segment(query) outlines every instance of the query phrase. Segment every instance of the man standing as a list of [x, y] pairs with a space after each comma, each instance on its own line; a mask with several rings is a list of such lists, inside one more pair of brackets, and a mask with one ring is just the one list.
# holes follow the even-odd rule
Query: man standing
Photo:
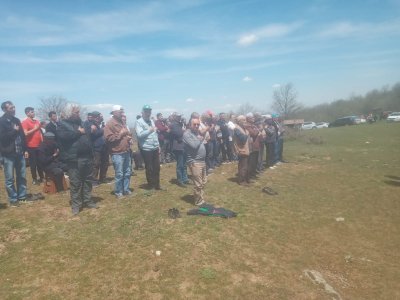
[[164, 190], [160, 186], [160, 172], [159, 149], [159, 143], [155, 125], [153, 120], [150, 119], [152, 108], [148, 105], [144, 105], [142, 112], [142, 117], [137, 120], [135, 128], [139, 144], [140, 149], [144, 159], [146, 172], [146, 177], [148, 184], [149, 189]]
[[170, 125], [170, 136], [172, 140], [172, 147], [174, 155], [176, 162], [176, 168], [177, 182], [178, 186], [183, 187], [190, 182], [187, 175], [187, 170], [186, 155], [184, 151], [184, 146], [182, 138], [184, 131], [184, 125], [182, 122], [181, 115], [174, 113], [173, 118]]
[[124, 111], [121, 105], [114, 105], [111, 112], [112, 116], [104, 128], [104, 138], [110, 153], [115, 173], [115, 180], [114, 193], [118, 200], [127, 195], [131, 195], [132, 193], [130, 189], [131, 165], [130, 148], [130, 143], [132, 138], [131, 134], [126, 125], [123, 121], [122, 118]]
[[90, 121], [86, 121], [84, 124], [85, 131], [88, 132], [92, 142], [93, 148], [94, 162], [93, 168], [92, 179], [95, 185], [107, 182], [106, 181], [106, 174], [107, 174], [109, 158], [107, 149], [104, 138], [104, 130], [101, 126], [103, 121], [103, 117], [101, 113], [97, 111], [93, 111], [91, 114], [93, 119]]
[[[38, 164], [39, 147], [43, 139], [40, 122], [37, 120], [35, 120], [35, 113], [34, 108], [30, 107], [25, 107], [25, 113], [27, 118], [22, 121], [22, 127], [24, 131], [26, 138], [26, 144], [29, 155], [29, 163], [34, 186], [35, 185], [38, 185], [42, 182], [44, 177], [42, 168]], [[37, 175], [39, 175], [39, 179], [38, 181]]]
[[48, 114], [49, 120], [50, 120], [48, 124], [46, 125], [45, 130], [47, 132], [52, 132], [55, 136], [56, 134], [58, 123], [58, 119], [57, 115], [55, 111], [50, 111]]
[[169, 136], [169, 128], [167, 124], [166, 125], [166, 121], [161, 113], [157, 113], [157, 120], [155, 121], [155, 125], [157, 129], [158, 138], [160, 146], [160, 160], [161, 164], [167, 163], [166, 158], [166, 147], [167, 145], [166, 140], [168, 140]]
[[246, 117], [240, 114], [237, 118], [237, 127], [234, 123], [229, 125], [231, 130], [234, 130], [234, 137], [233, 135], [234, 146], [238, 156], [238, 185], [248, 186], [249, 182], [249, 167], [248, 169], [250, 151], [249, 150], [249, 142], [251, 138], [249, 133], [246, 128]]
[[248, 164], [250, 178], [256, 178], [256, 173], [257, 169], [258, 159], [260, 147], [260, 138], [261, 138], [259, 129], [258, 128], [255, 124], [255, 119], [253, 113], [249, 112], [251, 113], [246, 114], [246, 120], [247, 122], [245, 126], [247, 131], [248, 131], [251, 138], [250, 142], [249, 143], [249, 148], [250, 152], [248, 161], [249, 165]]
[[[12, 207], [19, 206], [19, 200], [26, 200], [26, 173], [25, 158], [28, 158], [28, 152], [26, 151], [25, 136], [19, 119], [15, 117], [15, 105], [10, 101], [6, 101], [1, 104], [1, 108], [4, 113], [2, 117], [0, 117], [0, 151], [4, 161], [5, 184], [10, 204]], [[14, 183], [14, 169], [16, 176], [16, 189]]]
[[200, 133], [199, 126], [200, 128], [200, 119], [196, 118], [191, 118], [190, 123], [190, 127], [183, 135], [183, 141], [185, 149], [187, 156], [187, 161], [190, 171], [192, 175], [192, 179], [194, 184], [194, 191], [195, 205], [199, 206], [205, 204], [204, 195], [204, 188], [207, 181], [206, 166], [205, 160], [206, 156], [206, 150], [203, 142], [204, 138]]
[[92, 183], [90, 179], [93, 167], [93, 154], [91, 142], [89, 136], [85, 133], [80, 116], [80, 109], [78, 105], [68, 103], [64, 112], [64, 118], [59, 124], [57, 128], [57, 139], [60, 149], [60, 160], [67, 165], [70, 184], [70, 191], [72, 214], [77, 215], [84, 206], [91, 208], [97, 208], [91, 197], [92, 187]]

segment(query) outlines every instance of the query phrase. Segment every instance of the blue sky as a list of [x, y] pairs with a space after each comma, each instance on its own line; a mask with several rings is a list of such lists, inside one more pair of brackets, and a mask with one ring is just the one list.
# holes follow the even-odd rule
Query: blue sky
[[269, 111], [272, 101], [273, 89], [282, 84], [292, 82], [298, 92], [298, 100], [307, 106], [349, 97], [353, 94], [363, 94], [369, 90], [398, 82], [400, 77], [400, 0], [329, 1], [325, 0], [304, 1], [226, 0], [115, 1], [71, 0], [67, 1], [0, 1], [0, 99], [12, 100], [17, 105], [17, 116], [23, 116], [23, 107], [38, 105], [41, 97], [60, 95], [86, 106], [88, 110], [98, 110], [106, 114], [114, 104], [124, 105], [130, 120], [139, 112], [144, 104], [151, 104], [154, 113], [161, 112], [167, 115], [175, 110], [189, 115], [193, 111], [204, 112], [207, 108], [217, 112], [235, 110], [247, 101], [261, 111]]

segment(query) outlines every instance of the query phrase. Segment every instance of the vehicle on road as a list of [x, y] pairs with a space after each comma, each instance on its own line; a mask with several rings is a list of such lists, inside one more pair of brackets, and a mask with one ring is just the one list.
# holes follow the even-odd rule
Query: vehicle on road
[[302, 130], [307, 130], [314, 129], [318, 128], [316, 126], [316, 123], [314, 122], [304, 122], [301, 127]]
[[350, 125], [354, 125], [358, 124], [357, 121], [358, 121], [356, 116], [346, 116], [348, 117], [344, 117], [336, 119], [335, 121], [329, 124], [329, 127], [336, 127]]
[[325, 122], [318, 122], [317, 124], [316, 122], [316, 127], [319, 128], [327, 128], [329, 127], [329, 123]]
[[392, 113], [387, 117], [387, 121], [390, 122], [400, 122], [400, 112], [394, 112]]

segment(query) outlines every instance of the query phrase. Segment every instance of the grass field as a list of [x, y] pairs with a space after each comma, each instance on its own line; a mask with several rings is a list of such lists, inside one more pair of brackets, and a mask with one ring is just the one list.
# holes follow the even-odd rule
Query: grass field
[[[101, 208], [97, 210], [85, 210], [77, 217], [72, 217], [68, 204], [69, 194], [49, 196], [43, 201], [22, 205], [18, 208], [7, 208], [4, 186], [0, 206], [0, 299], [291, 299], [400, 299], [400, 124], [377, 124], [315, 130], [304, 132], [286, 141], [284, 155], [289, 162], [266, 172], [249, 188], [240, 187], [231, 180], [236, 172], [236, 165], [223, 165], [210, 177], [206, 190], [207, 202], [238, 212], [237, 218], [227, 219], [186, 215], [186, 211], [193, 207], [188, 201], [191, 190], [178, 187], [169, 183], [175, 174], [175, 165], [162, 166], [162, 183], [169, 191], [149, 193], [139, 187], [145, 181], [143, 170], [132, 178], [135, 196], [118, 201], [110, 194], [113, 185], [102, 185], [94, 190], [93, 195]], [[174, 220], [168, 218], [167, 210], [176, 206], [181, 212], [182, 218]], [[279, 192], [278, 196], [269, 196], [261, 191], [265, 185]], [[30, 185], [30, 192], [39, 192], [41, 188]], [[155, 251], [162, 251], [160, 256], [155, 256]]]

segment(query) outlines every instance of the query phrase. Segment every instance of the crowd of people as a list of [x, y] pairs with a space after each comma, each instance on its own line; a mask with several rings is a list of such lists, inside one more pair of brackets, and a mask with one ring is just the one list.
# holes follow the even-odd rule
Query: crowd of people
[[[114, 171], [114, 184], [113, 193], [118, 200], [133, 195], [133, 190], [130, 186], [134, 169], [145, 169], [147, 189], [157, 191], [166, 190], [160, 184], [160, 165], [174, 162], [176, 166], [176, 184], [183, 188], [190, 184], [193, 184], [194, 204], [200, 206], [206, 203], [204, 191], [208, 176], [222, 164], [238, 163], [237, 184], [248, 187], [267, 168], [274, 169], [276, 164], [282, 162], [284, 128], [279, 121], [279, 115], [262, 115], [258, 113], [248, 113], [244, 115], [238, 115], [222, 113], [216, 114], [209, 110], [202, 114], [192, 113], [188, 123], [180, 113], [173, 113], [167, 119], [160, 113], [153, 117], [150, 105], [144, 105], [132, 131], [127, 125], [126, 116], [122, 106], [114, 105], [111, 112], [111, 117], [105, 122], [101, 113], [97, 111], [89, 112], [85, 121], [81, 119], [80, 105], [68, 103], [59, 117], [55, 111], [48, 112], [48, 121], [38, 121], [35, 117], [35, 110], [31, 107], [25, 107], [26, 118], [21, 122], [15, 115], [15, 105], [8, 100], [0, 105], [4, 113], [0, 118], [0, 150], [2, 157], [7, 195], [11, 207], [19, 206], [19, 202], [27, 200], [26, 159], [29, 159], [30, 168], [33, 185], [39, 185], [48, 178], [54, 181], [58, 192], [64, 189], [64, 176], [68, 176], [70, 187], [70, 202], [73, 215], [77, 215], [83, 208], [98, 208], [92, 197], [92, 186], [108, 182], [107, 172], [111, 161]], [[191, 176], [189, 181], [188, 168]]]

